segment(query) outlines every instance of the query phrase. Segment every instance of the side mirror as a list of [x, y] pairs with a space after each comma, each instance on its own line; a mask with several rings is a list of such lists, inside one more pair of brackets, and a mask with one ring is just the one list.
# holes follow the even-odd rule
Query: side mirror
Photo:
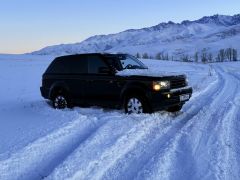
[[99, 73], [102, 74], [113, 74], [113, 72], [107, 67], [100, 67], [98, 70]]

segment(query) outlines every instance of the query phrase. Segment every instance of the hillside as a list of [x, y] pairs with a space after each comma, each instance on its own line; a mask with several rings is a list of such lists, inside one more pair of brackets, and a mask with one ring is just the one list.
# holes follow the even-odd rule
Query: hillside
[[203, 54], [215, 61], [220, 49], [233, 48], [236, 52], [240, 50], [239, 40], [240, 42], [240, 14], [237, 15], [231, 16], [219, 15], [207, 16], [195, 21], [189, 21], [187, 20], [180, 23], [169, 22], [167, 23], [161, 23], [155, 26], [139, 29], [131, 29], [115, 34], [93, 36], [79, 43], [71, 44], [64, 44], [47, 47], [31, 53], [35, 55], [56, 55], [71, 54], [91, 52], [111, 52], [115, 53], [120, 52], [134, 54], [140, 53], [141, 54], [146, 53], [150, 56], [156, 57], [158, 53], [162, 59], [170, 59], [181, 60], [188, 59], [192, 60], [201, 59]]

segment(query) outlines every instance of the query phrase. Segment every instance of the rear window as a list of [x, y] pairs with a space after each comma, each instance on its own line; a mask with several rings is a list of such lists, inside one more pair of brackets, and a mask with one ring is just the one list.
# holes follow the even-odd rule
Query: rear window
[[85, 56], [71, 56], [67, 57], [61, 57], [57, 58], [51, 63], [46, 72], [48, 73], [59, 74], [78, 74], [87, 73], [87, 67], [88, 69], [87, 62], [87, 57]]

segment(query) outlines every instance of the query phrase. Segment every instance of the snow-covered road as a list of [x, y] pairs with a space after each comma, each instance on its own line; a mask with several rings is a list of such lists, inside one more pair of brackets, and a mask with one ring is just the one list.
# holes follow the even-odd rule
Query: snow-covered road
[[0, 70], [5, 73], [0, 74], [0, 82], [1, 86], [0, 95], [2, 100], [0, 104], [0, 179], [83, 179], [195, 179], [240, 179], [240, 70], [240, 63], [227, 63], [207, 65], [157, 61], [143, 61], [155, 71], [171, 71], [182, 72], [188, 75], [190, 84], [194, 89], [193, 97], [182, 109], [181, 113], [175, 115], [165, 112], [159, 112], [149, 115], [126, 115], [121, 111], [92, 108], [76, 108], [62, 111], [54, 110], [40, 97], [39, 90], [41, 75], [50, 61], [48, 56], [44, 58], [31, 56], [22, 57], [0, 56]]

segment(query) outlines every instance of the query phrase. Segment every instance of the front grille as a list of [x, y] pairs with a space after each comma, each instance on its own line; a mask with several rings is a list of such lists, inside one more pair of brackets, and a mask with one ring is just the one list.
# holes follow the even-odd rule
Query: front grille
[[186, 82], [185, 78], [176, 78], [178, 79], [171, 80], [171, 89], [175, 89], [179, 88], [184, 87], [187, 85]]

